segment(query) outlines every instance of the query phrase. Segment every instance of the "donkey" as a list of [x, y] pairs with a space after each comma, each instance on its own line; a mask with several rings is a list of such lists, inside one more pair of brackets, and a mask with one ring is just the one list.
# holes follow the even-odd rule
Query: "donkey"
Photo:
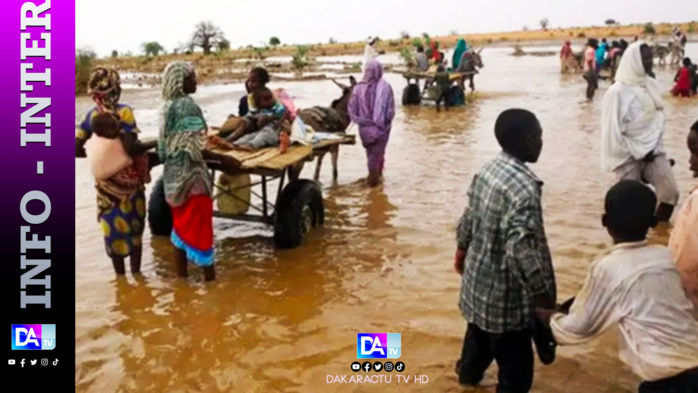
[[463, 86], [466, 79], [469, 80], [469, 85], [471, 92], [475, 91], [474, 77], [478, 72], [478, 70], [484, 67], [481, 55], [480, 54], [484, 47], [480, 47], [477, 51], [473, 50], [469, 52], [466, 52], [470, 55], [463, 57], [463, 65], [462, 63], [458, 70], [460, 72], [469, 73], [469, 74], [461, 78], [461, 86]]
[[[298, 116], [306, 124], [318, 131], [337, 133], [345, 132], [350, 123], [348, 111], [348, 104], [354, 87], [357, 83], [354, 77], [350, 76], [350, 86], [344, 85], [334, 80], [333, 81], [342, 91], [342, 96], [331, 103], [330, 107], [325, 107], [317, 106], [303, 109], [298, 112]], [[318, 181], [324, 156], [329, 152], [332, 158], [333, 178], [336, 181], [338, 177], [338, 168], [337, 168], [339, 149], [339, 145], [333, 145], [326, 151], [320, 151], [315, 154], [318, 158], [315, 170], [314, 179]]]
[[668, 45], [669, 54], [671, 55], [670, 62], [670, 66], [676, 66], [680, 65], [681, 61], [685, 55], [685, 51], [683, 47], [678, 43], [670, 42]]
[[666, 64], [666, 59], [670, 52], [670, 48], [666, 46], [659, 44], [655, 44], [653, 48], [653, 51], [654, 57], [658, 59], [658, 66], [665, 66]]

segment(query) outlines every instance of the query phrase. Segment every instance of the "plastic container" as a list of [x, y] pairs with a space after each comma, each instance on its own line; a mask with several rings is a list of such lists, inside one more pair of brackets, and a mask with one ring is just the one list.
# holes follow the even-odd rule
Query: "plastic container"
[[290, 144], [290, 139], [289, 135], [285, 132], [281, 131], [279, 136], [279, 140], [280, 144], [279, 146], [282, 153], [284, 153], [287, 151]]
[[218, 179], [217, 184], [220, 188], [216, 197], [218, 209], [221, 213], [228, 215], [234, 215], [243, 214], [248, 211], [251, 198], [251, 180], [248, 174], [233, 175], [221, 174]]

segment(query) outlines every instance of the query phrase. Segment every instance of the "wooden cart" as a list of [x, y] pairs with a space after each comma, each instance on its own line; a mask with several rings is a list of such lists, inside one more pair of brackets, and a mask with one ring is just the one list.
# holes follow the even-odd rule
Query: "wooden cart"
[[[319, 175], [319, 170], [323, 156], [330, 151], [338, 151], [340, 145], [350, 145], [356, 143], [354, 135], [337, 134], [341, 138], [321, 141], [312, 146], [292, 145], [285, 153], [281, 153], [278, 147], [265, 148], [252, 152], [236, 150], [230, 151], [212, 150], [217, 153], [233, 156], [243, 164], [236, 172], [227, 175], [249, 174], [251, 178], [249, 183], [239, 187], [229, 188], [220, 187], [216, 182], [216, 165], [210, 165], [212, 182], [215, 186], [214, 199], [224, 195], [234, 198], [247, 206], [250, 213], [227, 214], [214, 209], [214, 217], [251, 222], [260, 222], [274, 227], [274, 241], [278, 248], [294, 248], [300, 245], [305, 234], [312, 229], [324, 223], [324, 206], [321, 188], [317, 180], [298, 179], [304, 163], [317, 158], [316, 176]], [[156, 235], [169, 236], [172, 229], [171, 216], [165, 200], [162, 180], [158, 180], [153, 190], [149, 203], [149, 220], [151, 232]], [[237, 196], [236, 191], [248, 188], [252, 198], [248, 201]], [[276, 196], [273, 202], [269, 192], [272, 185], [277, 188]], [[254, 186], [260, 186], [260, 193], [254, 190]]]
[[[403, 93], [402, 101], [403, 105], [418, 105], [425, 100], [435, 101], [439, 98], [433, 92], [432, 86], [433, 86], [436, 74], [436, 71], [421, 72], [407, 71], [405, 72], [398, 72], [406, 79], [407, 85]], [[474, 72], [450, 72], [449, 77], [452, 87], [460, 89], [459, 81], [463, 80], [469, 76], [475, 74]], [[420, 88], [420, 81], [424, 80], [424, 87]], [[462, 91], [463, 97], [466, 91]]]

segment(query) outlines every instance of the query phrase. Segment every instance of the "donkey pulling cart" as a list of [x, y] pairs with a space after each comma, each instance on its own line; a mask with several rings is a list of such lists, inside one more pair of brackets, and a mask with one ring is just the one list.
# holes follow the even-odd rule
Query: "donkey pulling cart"
[[[218, 153], [232, 156], [243, 164], [235, 173], [223, 173], [215, 162], [208, 163], [216, 191], [214, 195], [218, 208], [213, 211], [215, 217], [240, 221], [263, 223], [274, 227], [274, 243], [279, 248], [294, 248], [300, 245], [305, 234], [314, 228], [324, 224], [324, 206], [322, 192], [318, 182], [321, 162], [325, 154], [331, 152], [335, 158], [341, 144], [356, 144], [354, 135], [336, 134], [335, 138], [322, 140], [310, 146], [297, 145], [291, 146], [283, 153], [276, 147], [261, 149], [253, 152], [236, 150], [229, 151], [213, 150]], [[148, 218], [151, 231], [154, 235], [169, 236], [172, 229], [172, 217], [164, 195], [162, 179], [158, 179], [150, 196]], [[304, 163], [312, 160], [317, 157], [315, 180], [299, 179]], [[270, 186], [277, 181], [275, 198], [270, 193]], [[333, 160], [333, 178], [337, 178], [336, 160]]]

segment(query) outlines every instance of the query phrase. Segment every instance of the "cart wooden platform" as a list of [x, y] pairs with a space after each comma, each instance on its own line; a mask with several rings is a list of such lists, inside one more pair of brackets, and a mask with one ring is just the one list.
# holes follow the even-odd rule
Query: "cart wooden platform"
[[[338, 152], [340, 145], [352, 145], [356, 143], [355, 135], [335, 134], [340, 138], [323, 140], [311, 146], [292, 145], [283, 154], [277, 146], [253, 151], [231, 150], [233, 151], [211, 150], [217, 153], [232, 156], [243, 164], [233, 173], [226, 173], [230, 175], [249, 174], [252, 178], [250, 183], [237, 188], [222, 188], [215, 182], [218, 165], [213, 162], [209, 164], [211, 178], [215, 188], [214, 198], [224, 194], [246, 205], [251, 213], [229, 214], [214, 210], [214, 217], [242, 221], [263, 223], [274, 227], [274, 238], [276, 246], [280, 248], [293, 248], [298, 246], [307, 232], [324, 223], [324, 206], [321, 189], [316, 179], [319, 175], [322, 157], [328, 152]], [[149, 221], [152, 234], [168, 236], [171, 232], [171, 216], [164, 199], [164, 190], [160, 179], [152, 191], [149, 206]], [[315, 180], [299, 179], [304, 163], [316, 159]], [[243, 200], [236, 195], [236, 191], [250, 188], [251, 200]], [[275, 201], [271, 201], [270, 188], [275, 180], [277, 189]], [[254, 186], [260, 186], [261, 194], [253, 190]]]

